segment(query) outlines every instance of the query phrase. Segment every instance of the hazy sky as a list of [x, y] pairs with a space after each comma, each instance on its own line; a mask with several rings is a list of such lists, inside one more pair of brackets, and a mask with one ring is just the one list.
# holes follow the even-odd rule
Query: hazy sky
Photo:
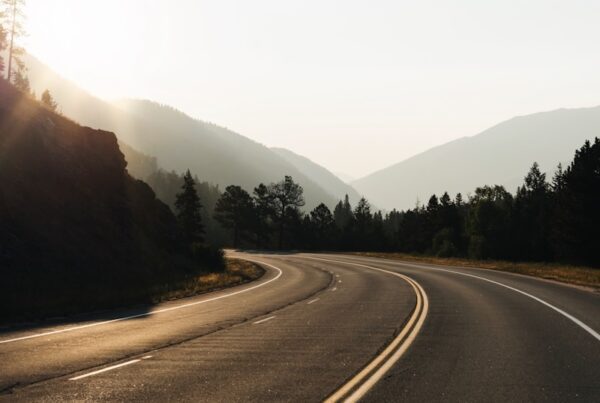
[[564, 107], [597, 106], [600, 102], [600, 1], [504, 0], [393, 1], [263, 0], [28, 0], [27, 49], [61, 74], [103, 98], [133, 97], [151, 99], [177, 107], [192, 116], [225, 126], [269, 146], [287, 147], [331, 169], [359, 177], [454, 138], [475, 134], [511, 116]]

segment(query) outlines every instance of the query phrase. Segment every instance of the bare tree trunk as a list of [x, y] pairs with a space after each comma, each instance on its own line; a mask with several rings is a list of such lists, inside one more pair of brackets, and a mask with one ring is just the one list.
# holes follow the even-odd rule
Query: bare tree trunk
[[13, 0], [13, 6], [11, 34], [11, 38], [9, 47], [8, 62], [7, 79], [10, 83], [11, 81], [11, 75], [12, 65], [13, 55], [12, 57], [13, 51], [14, 39], [16, 27], [16, 16], [17, 0]]

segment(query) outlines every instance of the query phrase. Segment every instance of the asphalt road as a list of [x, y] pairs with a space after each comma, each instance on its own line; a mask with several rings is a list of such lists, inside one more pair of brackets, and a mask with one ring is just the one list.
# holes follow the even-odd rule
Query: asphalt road
[[18, 329], [0, 329], [0, 401], [130, 400], [243, 401], [320, 401], [327, 398], [372, 401], [600, 401], [600, 294], [534, 278], [484, 270], [449, 268], [411, 264], [354, 256], [303, 254], [233, 254], [261, 262], [268, 272], [260, 280], [243, 286], [163, 304]]

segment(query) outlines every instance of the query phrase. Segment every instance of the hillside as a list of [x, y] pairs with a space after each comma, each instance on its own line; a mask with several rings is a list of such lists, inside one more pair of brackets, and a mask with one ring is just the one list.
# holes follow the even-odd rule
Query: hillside
[[396, 208], [404, 209], [414, 207], [417, 200], [424, 204], [433, 193], [440, 194], [447, 190], [451, 195], [460, 192], [465, 195], [473, 192], [476, 187], [488, 184], [504, 185], [509, 191], [514, 191], [522, 182], [533, 161], [537, 161], [542, 169], [548, 173], [548, 180], [552, 177], [558, 163], [568, 164], [572, 159], [574, 151], [588, 139], [592, 139], [600, 134], [600, 107], [575, 109], [563, 109], [513, 118], [497, 125], [475, 136], [462, 138], [434, 148], [351, 183], [359, 192], [370, 195], [373, 202], [387, 209]]
[[290, 175], [304, 187], [307, 204], [306, 208], [311, 208], [322, 202], [332, 206], [345, 194], [331, 195], [287, 161], [268, 148], [228, 129], [192, 118], [173, 108], [148, 101], [138, 100], [129, 100], [111, 104], [98, 99], [61, 77], [35, 58], [28, 54], [26, 62], [32, 87], [38, 94], [48, 87], [57, 101], [63, 114], [82, 124], [115, 132], [120, 140], [142, 153], [157, 158], [158, 165], [168, 171], [182, 172], [188, 168], [202, 180], [225, 187], [231, 184], [238, 184], [250, 191], [261, 182], [281, 181], [284, 175]]
[[295, 167], [302, 173], [328, 192], [335, 197], [347, 194], [352, 204], [356, 204], [361, 197], [357, 191], [351, 186], [346, 183], [322, 166], [317, 164], [305, 157], [297, 154], [292, 151], [282, 148], [272, 148], [270, 149], [279, 155]]
[[[66, 300], [74, 306], [83, 301], [91, 303], [91, 295], [96, 296], [93, 307], [104, 306], [107, 301], [124, 303], [130, 299], [139, 300], [137, 293], [141, 286], [190, 267], [191, 263], [179, 253], [179, 235], [175, 218], [167, 206], [158, 200], [148, 185], [127, 175], [125, 160], [113, 133], [81, 126], [42, 107], [34, 101], [0, 80], [0, 274], [2, 281], [0, 288], [0, 308], [13, 307], [12, 315], [21, 310], [31, 312], [52, 312], [52, 304], [64, 307]], [[99, 295], [101, 288], [109, 293]], [[0, 317], [8, 312], [0, 309]]]

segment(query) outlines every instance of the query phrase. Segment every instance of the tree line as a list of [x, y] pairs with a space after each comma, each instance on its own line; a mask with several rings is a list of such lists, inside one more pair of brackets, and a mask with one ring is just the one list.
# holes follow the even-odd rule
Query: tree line
[[302, 187], [289, 176], [276, 183], [257, 185], [251, 194], [238, 185], [228, 186], [216, 202], [213, 215], [215, 220], [230, 231], [230, 246], [241, 247], [314, 250], [365, 251], [392, 251], [450, 257], [536, 261], [563, 261], [600, 266], [600, 230], [600, 139], [596, 138], [593, 142], [588, 141], [577, 151], [571, 164], [565, 170], [560, 164], [550, 182], [535, 162], [514, 195], [499, 185], [478, 187], [473, 194], [465, 198], [460, 193], [452, 197], [446, 192], [440, 196], [432, 195], [426, 204], [403, 211], [393, 210], [389, 212], [373, 211], [368, 201], [363, 197], [353, 208], [347, 197], [336, 205], [332, 211], [323, 202], [306, 214], [301, 208], [305, 205]]

